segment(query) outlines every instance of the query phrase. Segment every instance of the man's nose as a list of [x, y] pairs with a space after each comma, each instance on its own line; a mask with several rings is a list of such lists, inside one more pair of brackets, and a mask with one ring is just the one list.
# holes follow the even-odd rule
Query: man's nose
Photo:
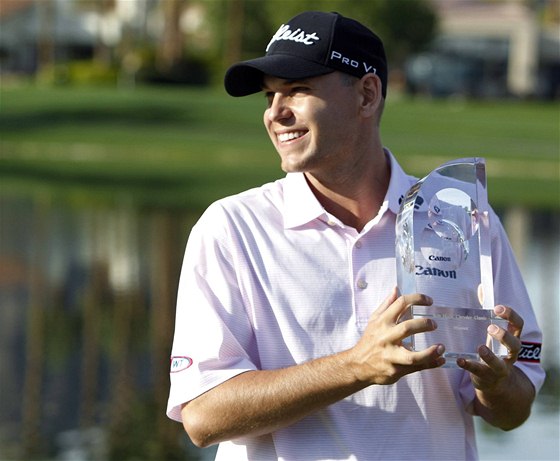
[[287, 98], [283, 95], [279, 93], [275, 93], [271, 100], [267, 115], [270, 121], [276, 121], [289, 118], [293, 114], [288, 104]]

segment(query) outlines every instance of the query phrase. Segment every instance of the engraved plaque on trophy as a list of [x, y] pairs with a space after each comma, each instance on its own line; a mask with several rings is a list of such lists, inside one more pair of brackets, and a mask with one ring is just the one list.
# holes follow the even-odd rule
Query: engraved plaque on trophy
[[401, 294], [422, 293], [431, 297], [434, 301], [432, 306], [411, 306], [409, 318], [433, 318], [439, 326], [435, 331], [417, 334], [407, 338], [407, 346], [415, 350], [421, 350], [431, 345], [440, 343], [445, 345], [446, 367], [454, 367], [458, 357], [479, 360], [477, 348], [484, 343], [498, 356], [505, 356], [507, 351], [502, 344], [487, 334], [487, 327], [494, 322], [504, 328], [507, 323], [493, 314], [494, 300], [490, 236], [489, 210], [486, 186], [485, 161], [481, 158], [464, 158], [443, 164], [411, 187], [403, 199], [396, 223], [396, 253], [398, 286]]

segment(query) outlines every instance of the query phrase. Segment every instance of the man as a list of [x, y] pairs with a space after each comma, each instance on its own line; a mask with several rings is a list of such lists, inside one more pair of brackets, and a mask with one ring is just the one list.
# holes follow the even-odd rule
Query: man
[[499, 218], [492, 214], [496, 314], [510, 322], [508, 329], [489, 329], [489, 334], [503, 343], [510, 352], [505, 359], [498, 358], [485, 346], [479, 347], [481, 361], [458, 360], [458, 369], [444, 369], [444, 344], [434, 344], [421, 351], [408, 350], [402, 342], [410, 335], [438, 328], [430, 319], [399, 320], [411, 304], [431, 305], [431, 300], [420, 293], [397, 297], [395, 259], [395, 221], [400, 199], [415, 181], [404, 173], [391, 153], [382, 146], [379, 127], [387, 89], [387, 67], [382, 43], [376, 35], [357, 22], [334, 13], [305, 12], [281, 26], [268, 45], [266, 56], [231, 66], [225, 78], [226, 90], [235, 97], [263, 91], [268, 101], [263, 121], [288, 176], [278, 181], [219, 201], [210, 206], [190, 233], [179, 288], [168, 416], [181, 422], [196, 445], [203, 446], [220, 443], [217, 460], [477, 459], [472, 415], [479, 415], [492, 424], [507, 430], [517, 427], [528, 417], [533, 399], [544, 378], [540, 363], [517, 361], [523, 342], [540, 343], [541, 335]]

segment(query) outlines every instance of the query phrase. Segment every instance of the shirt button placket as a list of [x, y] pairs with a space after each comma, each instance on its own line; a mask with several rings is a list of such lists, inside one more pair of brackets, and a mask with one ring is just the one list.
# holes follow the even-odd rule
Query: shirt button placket
[[369, 275], [365, 269], [367, 261], [367, 252], [363, 244], [363, 240], [359, 239], [354, 242], [352, 255], [353, 259], [353, 270], [355, 291], [355, 296], [354, 300], [355, 304], [354, 308], [355, 310], [357, 327], [361, 331], [366, 328], [369, 317], [369, 305], [368, 303], [369, 295], [367, 291], [368, 285], [367, 276]]
[[[361, 277], [356, 281], [356, 286], [361, 290], [363, 290], [367, 288], [368, 284], [366, 280], [362, 277]], [[357, 240], [354, 245], [354, 246], [356, 250], [360, 250], [362, 248], [362, 244], [361, 240]], [[357, 257], [358, 262], [362, 258], [358, 257]]]

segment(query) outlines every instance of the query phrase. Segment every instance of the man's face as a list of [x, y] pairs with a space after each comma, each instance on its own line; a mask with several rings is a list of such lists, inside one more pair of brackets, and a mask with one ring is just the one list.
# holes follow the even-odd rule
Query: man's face
[[359, 140], [360, 113], [360, 96], [356, 88], [355, 80], [346, 78], [337, 71], [326, 75], [297, 81], [291, 81], [265, 75], [263, 87], [267, 100], [267, 108], [264, 113], [264, 124], [271, 139], [281, 158], [282, 169], [287, 172], [308, 172], [312, 174], [334, 172], [342, 163], [350, 160], [354, 147]]

